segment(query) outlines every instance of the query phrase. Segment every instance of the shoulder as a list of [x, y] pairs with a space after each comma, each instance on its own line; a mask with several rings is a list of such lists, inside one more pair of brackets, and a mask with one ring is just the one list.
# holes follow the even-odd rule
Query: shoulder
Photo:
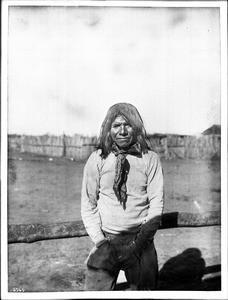
[[148, 150], [148, 152], [144, 154], [143, 153], [143, 157], [145, 160], [152, 161], [160, 161], [159, 155], [155, 152], [152, 150]]
[[144, 162], [147, 167], [154, 167], [152, 166], [156, 167], [161, 166], [161, 162], [160, 158], [158, 154], [152, 150], [148, 150], [148, 152], [144, 154], [143, 153], [143, 158]]
[[101, 162], [102, 158], [101, 157], [101, 150], [99, 149], [91, 153], [87, 160], [86, 164], [88, 165], [89, 164], [93, 165]]
[[90, 154], [89, 158], [93, 157], [91, 158], [100, 157], [101, 157], [101, 149], [98, 149], [94, 151]]
[[151, 150], [148, 151], [148, 152], [143, 155], [143, 157], [147, 172], [147, 174], [151, 174], [151, 172], [153, 173], [158, 171], [159, 170], [163, 171], [162, 170], [162, 166], [161, 161], [159, 155], [155, 152]]

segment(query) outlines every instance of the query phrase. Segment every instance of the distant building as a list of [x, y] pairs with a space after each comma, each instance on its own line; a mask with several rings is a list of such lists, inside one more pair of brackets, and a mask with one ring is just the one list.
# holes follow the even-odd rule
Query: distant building
[[209, 135], [216, 134], [221, 135], [221, 125], [214, 125], [212, 126], [206, 130], [201, 134], [205, 135]]

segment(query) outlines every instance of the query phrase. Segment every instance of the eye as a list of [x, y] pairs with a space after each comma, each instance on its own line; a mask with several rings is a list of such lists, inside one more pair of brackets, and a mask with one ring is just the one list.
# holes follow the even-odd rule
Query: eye
[[127, 125], [125, 126], [127, 129], [131, 129], [133, 127], [129, 124], [125, 124]]

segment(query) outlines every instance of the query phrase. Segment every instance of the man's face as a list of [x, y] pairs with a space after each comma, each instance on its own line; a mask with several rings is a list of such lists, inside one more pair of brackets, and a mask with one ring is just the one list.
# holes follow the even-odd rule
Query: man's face
[[122, 116], [117, 116], [111, 126], [111, 131], [110, 131], [113, 142], [120, 148], [125, 148], [129, 146], [133, 141], [134, 135], [133, 129], [128, 120]]

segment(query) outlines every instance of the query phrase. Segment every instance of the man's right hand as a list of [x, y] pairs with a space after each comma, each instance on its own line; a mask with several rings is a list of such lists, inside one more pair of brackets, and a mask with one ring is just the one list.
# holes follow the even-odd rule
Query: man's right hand
[[118, 262], [115, 249], [114, 248], [108, 240], [103, 243], [97, 248], [96, 246], [92, 249], [87, 260], [87, 265], [94, 268], [98, 269], [101, 268], [108, 271], [112, 273], [117, 269]]

